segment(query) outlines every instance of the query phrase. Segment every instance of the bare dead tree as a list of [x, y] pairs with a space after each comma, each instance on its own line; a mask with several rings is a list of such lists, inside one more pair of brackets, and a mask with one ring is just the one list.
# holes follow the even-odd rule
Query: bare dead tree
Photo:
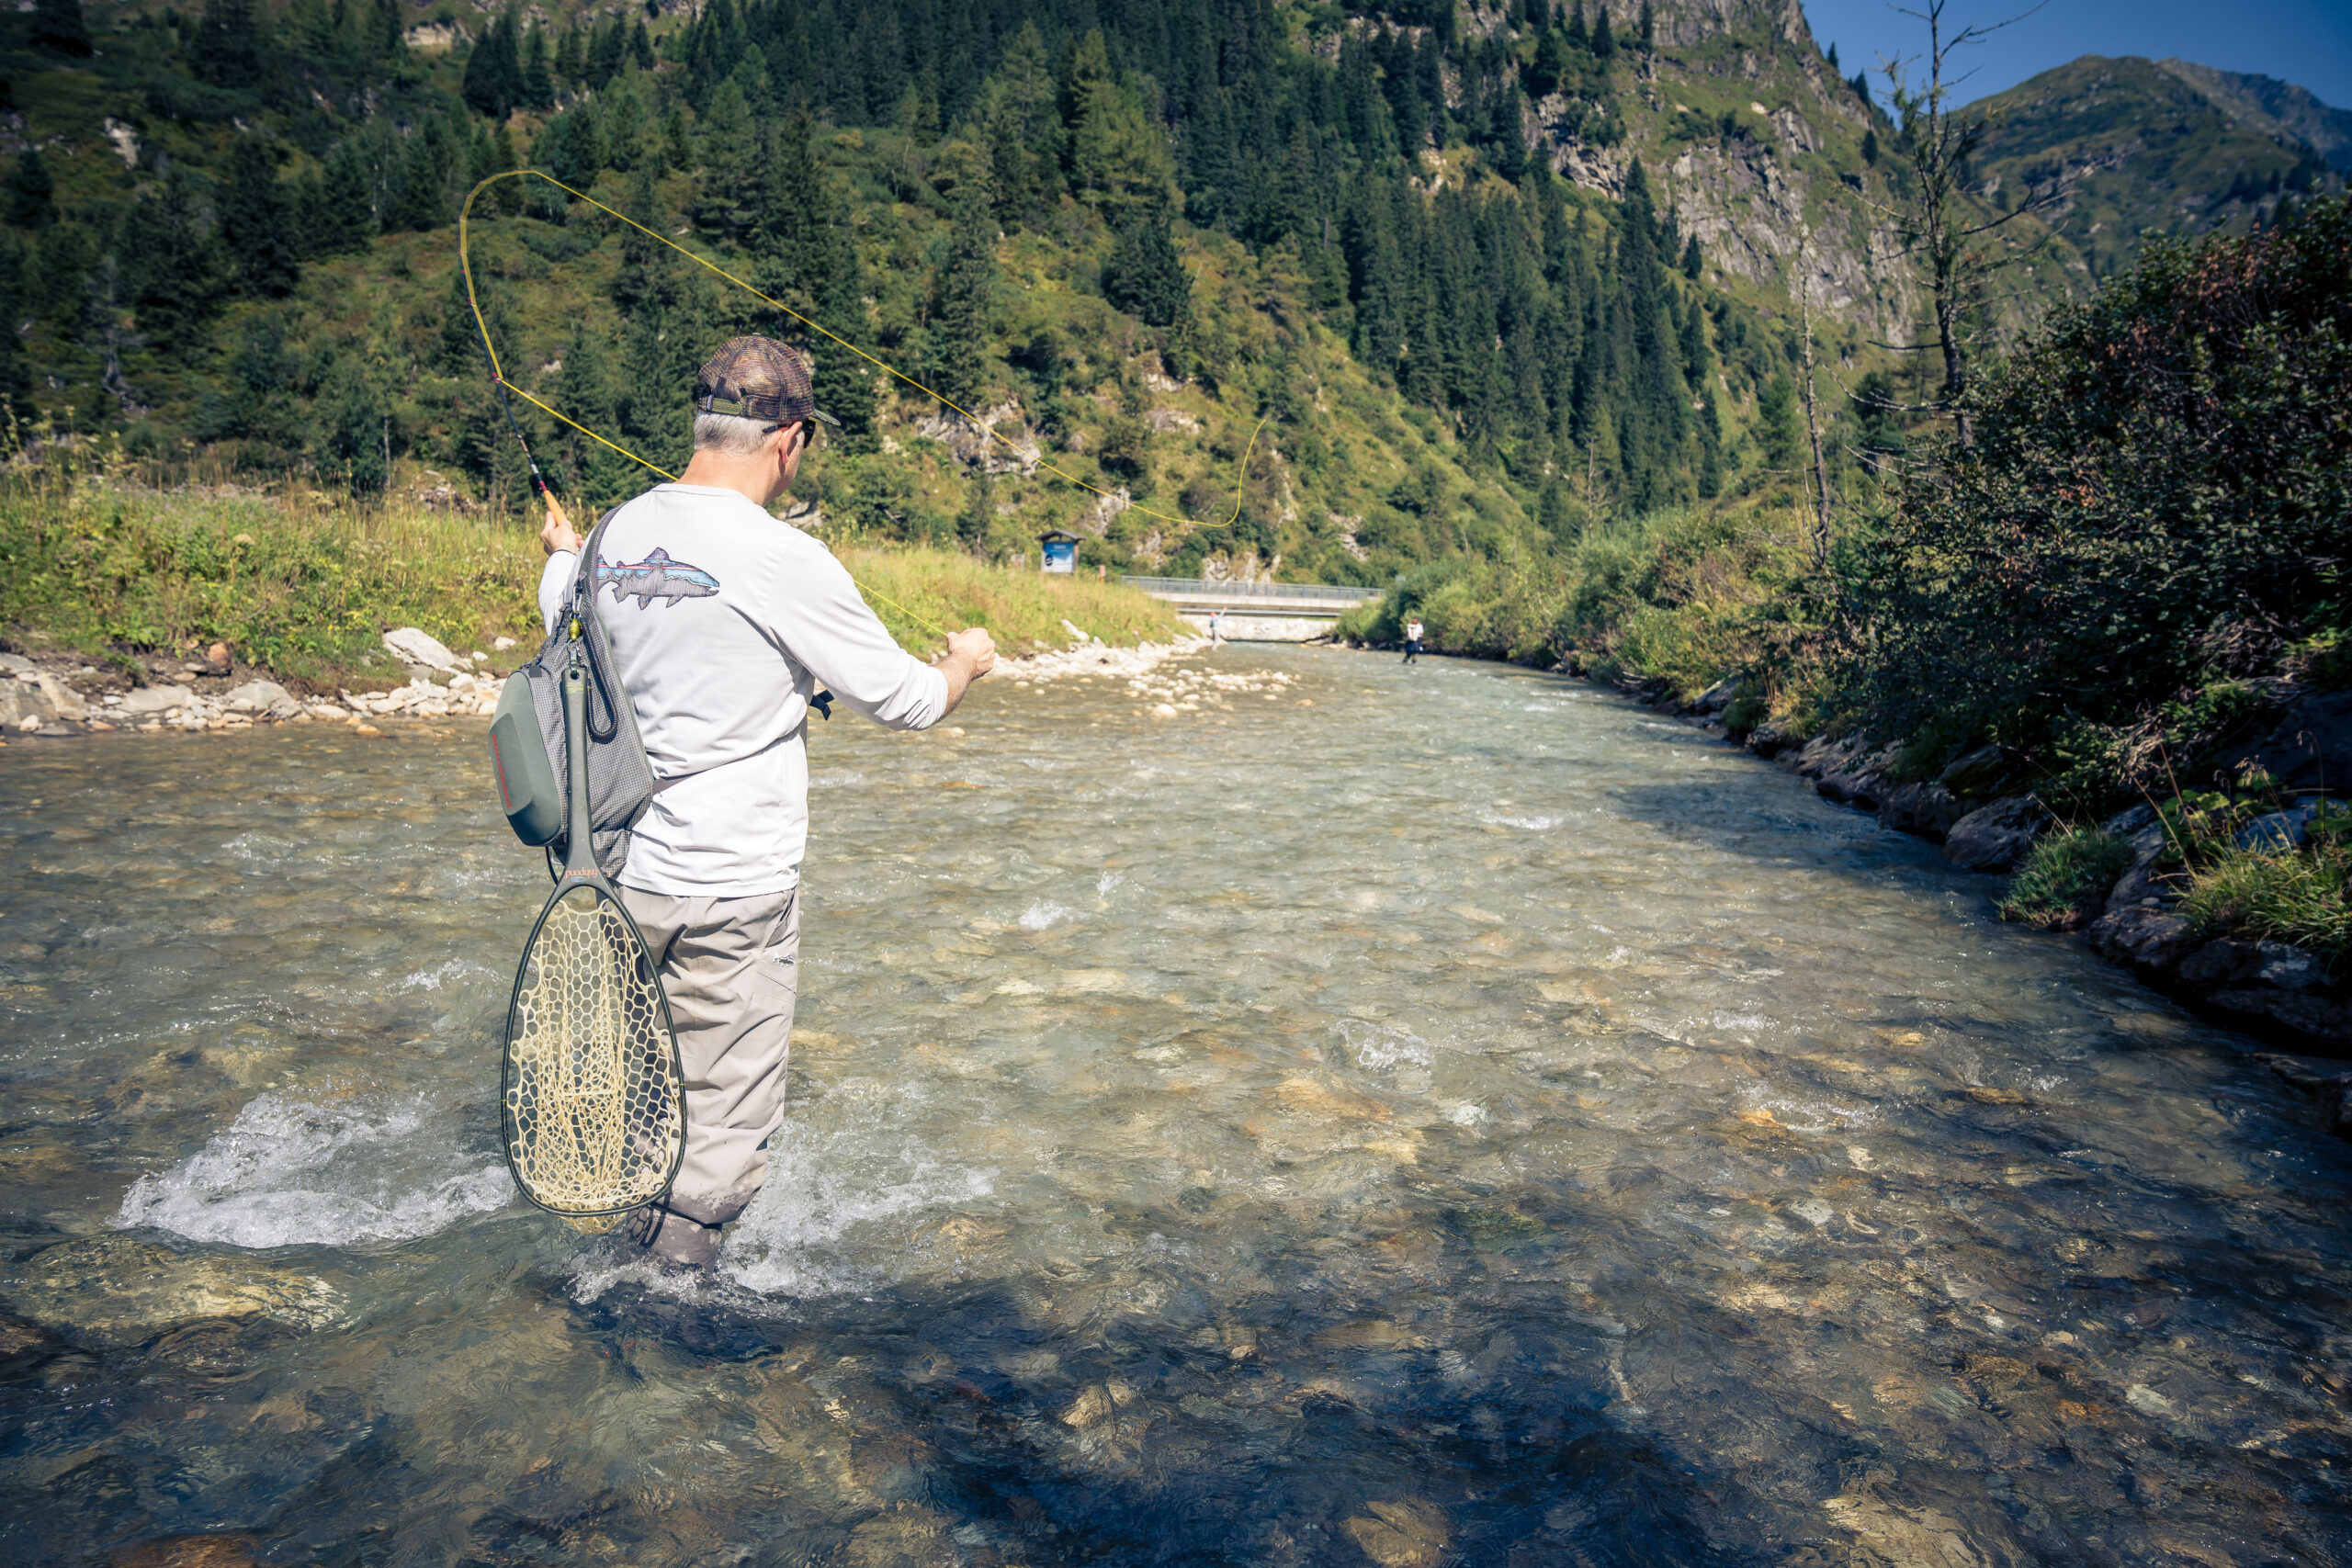
[[1832, 504], [1818, 406], [1813, 320], [1810, 299], [1812, 289], [1812, 231], [1807, 225], [1800, 248], [1797, 280], [1800, 309], [1804, 409], [1814, 469], [1815, 523], [1812, 550], [1815, 573], [1826, 577], [1829, 562], [1833, 526]]
[[[1989, 254], [1984, 240], [2029, 213], [2044, 209], [2062, 200], [2069, 184], [2063, 171], [2044, 186], [2031, 186], [2018, 205], [1983, 219], [1966, 199], [1968, 164], [1988, 130], [1988, 121], [1954, 106], [1956, 92], [1973, 73], [1953, 71], [1957, 52], [2033, 14], [2031, 10], [1995, 24], [1966, 26], [1947, 33], [1948, 0], [1921, 0], [1920, 8], [1894, 7], [1927, 25], [1929, 45], [1924, 55], [1879, 59], [1898, 121], [1897, 150], [1911, 176], [1892, 204], [1871, 203], [1895, 228], [1904, 251], [1923, 271], [1931, 292], [1936, 345], [1945, 370], [1935, 410], [1952, 417], [1958, 440], [1964, 449], [1972, 444], [1966, 407], [1968, 360], [1964, 323], [1990, 275], [2009, 258]], [[1914, 83], [1914, 68], [1924, 70], [1924, 80]]]

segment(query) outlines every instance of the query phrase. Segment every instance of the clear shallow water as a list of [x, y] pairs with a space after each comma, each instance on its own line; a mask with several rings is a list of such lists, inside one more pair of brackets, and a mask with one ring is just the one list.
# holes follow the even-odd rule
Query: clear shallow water
[[792, 1108], [769, 1180], [707, 1290], [665, 1285], [515, 1202], [495, 1150], [495, 1054], [515, 949], [546, 884], [492, 813], [470, 725], [364, 740], [320, 729], [10, 748], [0, 759], [0, 1556], [71, 1562], [198, 1533], [233, 1538], [211, 1562], [772, 1563], [2262, 1563], [2346, 1561], [2348, 1157], [2233, 1043], [2069, 947], [1992, 922], [1984, 882], [1692, 732], [1583, 687], [1487, 666], [1228, 648], [1216, 667], [1283, 669], [1295, 688], [1154, 722], [1117, 683], [978, 692], [953, 738], [821, 725]]

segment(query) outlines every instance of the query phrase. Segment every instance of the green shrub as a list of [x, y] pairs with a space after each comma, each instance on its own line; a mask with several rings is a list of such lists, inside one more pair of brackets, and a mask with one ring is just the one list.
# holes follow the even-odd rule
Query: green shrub
[[2021, 921], [2048, 929], [2069, 930], [2086, 921], [2132, 860], [2131, 848], [2124, 840], [2098, 830], [2067, 828], [2039, 841], [2016, 874], [1997, 910], [2004, 919]]
[[2298, 851], [2267, 852], [2231, 846], [2215, 851], [2194, 869], [2179, 910], [2200, 933], [2229, 934], [2285, 942], [2323, 955], [2335, 969], [2352, 945], [2352, 809], [2338, 805], [2313, 822], [2309, 842]]

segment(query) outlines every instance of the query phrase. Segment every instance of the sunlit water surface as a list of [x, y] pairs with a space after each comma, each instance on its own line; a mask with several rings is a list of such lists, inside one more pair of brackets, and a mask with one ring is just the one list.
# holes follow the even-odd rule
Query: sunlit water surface
[[1588, 688], [1497, 667], [1228, 647], [1219, 667], [1286, 671], [1294, 688], [1155, 721], [1117, 684], [981, 688], [951, 734], [902, 739], [841, 718], [815, 731], [816, 814], [788, 1119], [763, 1190], [703, 1289], [660, 1280], [517, 1202], [496, 1153], [495, 1061], [513, 963], [546, 877], [492, 814], [477, 728], [412, 728], [373, 742], [325, 728], [11, 747], [0, 760], [0, 1198], [8, 1247], [0, 1383], [0, 1557], [99, 1562], [144, 1542], [217, 1534], [209, 1563], [1504, 1563], [2248, 1564], [2346, 1561], [2347, 1155], [2233, 1043], [2064, 943], [1998, 925], [1984, 881], [1711, 740]]

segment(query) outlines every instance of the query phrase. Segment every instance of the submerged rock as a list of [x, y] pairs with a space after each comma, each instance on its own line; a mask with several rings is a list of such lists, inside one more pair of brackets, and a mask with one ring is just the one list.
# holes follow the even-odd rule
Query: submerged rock
[[0, 1294], [11, 1312], [85, 1345], [102, 1348], [138, 1345], [168, 1329], [204, 1319], [265, 1317], [298, 1329], [322, 1327], [341, 1317], [341, 1295], [323, 1280], [248, 1258], [182, 1254], [124, 1236], [102, 1236], [47, 1247], [11, 1268], [0, 1283]]

